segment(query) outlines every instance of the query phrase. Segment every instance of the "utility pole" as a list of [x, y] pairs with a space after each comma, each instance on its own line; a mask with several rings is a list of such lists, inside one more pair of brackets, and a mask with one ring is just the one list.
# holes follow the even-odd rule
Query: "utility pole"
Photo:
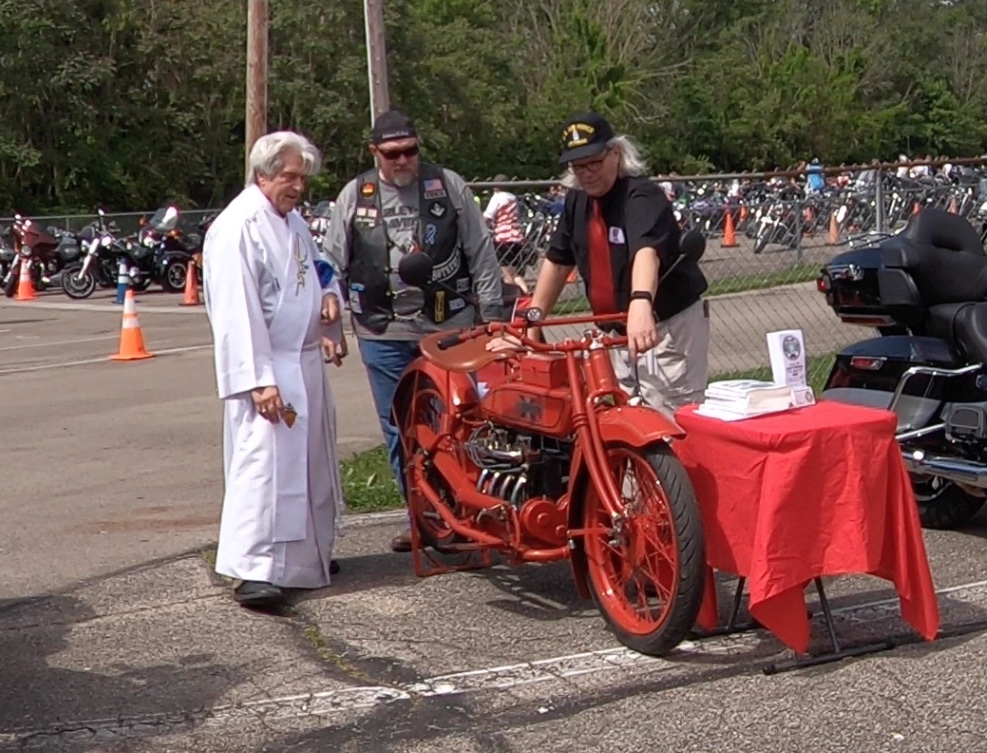
[[390, 109], [384, 21], [383, 12], [383, 0], [364, 0], [364, 7], [370, 101], [371, 125], [378, 115]]
[[249, 179], [249, 153], [255, 142], [267, 132], [268, 35], [269, 9], [268, 0], [247, 0], [247, 46], [245, 136], [245, 181]]

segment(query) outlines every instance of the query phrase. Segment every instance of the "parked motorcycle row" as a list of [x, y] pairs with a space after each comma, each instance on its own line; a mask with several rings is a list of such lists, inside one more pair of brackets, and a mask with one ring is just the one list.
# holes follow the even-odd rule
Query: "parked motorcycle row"
[[142, 220], [136, 233], [123, 235], [113, 221], [107, 221], [105, 212], [100, 208], [96, 220], [76, 232], [50, 226], [43, 227], [31, 219], [16, 215], [9, 227], [0, 227], [0, 278], [5, 296], [14, 297], [23, 271], [27, 269], [36, 292], [59, 287], [71, 299], [87, 299], [99, 288], [115, 288], [122, 274], [126, 275], [132, 288], [138, 292], [158, 284], [165, 292], [182, 292], [185, 287], [190, 260], [200, 251], [205, 231], [215, 215], [209, 216], [195, 226], [195, 231], [185, 231], [179, 227], [180, 211], [174, 204], [161, 207], [149, 220]]

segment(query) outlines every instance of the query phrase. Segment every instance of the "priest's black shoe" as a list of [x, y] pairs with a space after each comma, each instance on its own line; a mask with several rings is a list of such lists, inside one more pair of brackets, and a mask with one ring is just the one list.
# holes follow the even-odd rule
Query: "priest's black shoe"
[[234, 589], [233, 596], [235, 601], [245, 607], [259, 609], [271, 609], [279, 607], [285, 602], [285, 596], [282, 590], [278, 587], [266, 582], [250, 581], [242, 581]]

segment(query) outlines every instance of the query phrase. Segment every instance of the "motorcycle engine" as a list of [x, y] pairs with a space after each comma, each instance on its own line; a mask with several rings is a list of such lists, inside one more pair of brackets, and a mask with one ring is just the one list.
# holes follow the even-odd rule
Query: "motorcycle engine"
[[553, 499], [559, 497], [566, 490], [572, 448], [566, 443], [538, 435], [524, 434], [490, 424], [476, 428], [464, 448], [474, 465], [481, 470], [476, 487], [482, 493], [500, 498], [518, 509], [530, 498], [541, 496]]

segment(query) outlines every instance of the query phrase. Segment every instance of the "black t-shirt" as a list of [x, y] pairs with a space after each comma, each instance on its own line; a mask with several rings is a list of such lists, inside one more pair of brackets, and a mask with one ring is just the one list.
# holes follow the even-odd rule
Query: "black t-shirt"
[[[627, 312], [630, 292], [632, 260], [640, 249], [648, 247], [656, 249], [660, 263], [659, 274], [663, 273], [679, 255], [680, 230], [675, 218], [673, 208], [662, 190], [648, 177], [619, 177], [612, 189], [600, 199], [602, 213], [608, 227], [612, 275], [616, 288], [616, 302], [620, 311]], [[590, 285], [587, 229], [590, 207], [589, 196], [583, 190], [571, 190], [567, 193], [563, 211], [545, 258], [557, 264], [567, 266], [576, 265], [582, 277]], [[696, 302], [709, 285], [696, 260], [683, 260], [660, 284], [655, 298], [654, 311], [659, 320], [666, 320]]]

